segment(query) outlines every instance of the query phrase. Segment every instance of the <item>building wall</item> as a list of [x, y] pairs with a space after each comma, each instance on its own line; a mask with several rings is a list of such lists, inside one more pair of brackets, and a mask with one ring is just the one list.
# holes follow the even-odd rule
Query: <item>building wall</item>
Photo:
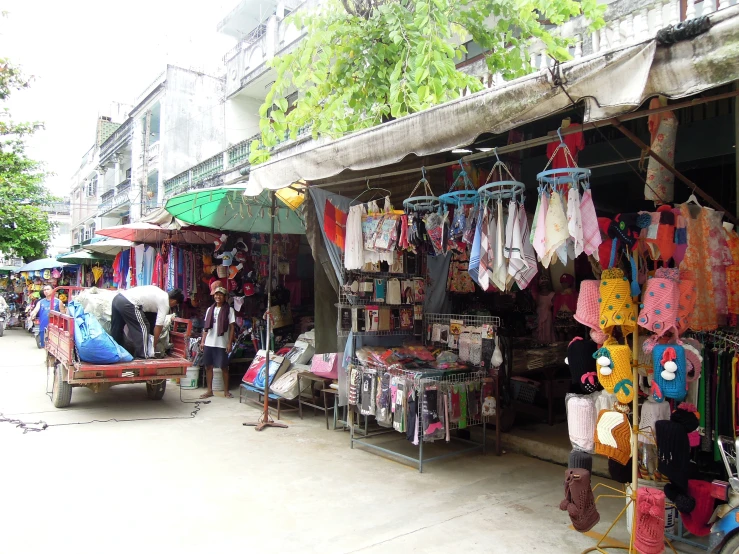
[[223, 150], [226, 146], [224, 127], [224, 80], [169, 65], [167, 69], [166, 94], [163, 104], [161, 163], [159, 170], [160, 180], [166, 180]]
[[233, 145], [249, 137], [259, 133], [259, 111], [262, 101], [243, 95], [237, 95], [226, 100], [225, 105], [225, 136], [227, 145]]
[[56, 224], [56, 229], [52, 235], [47, 253], [48, 257], [55, 257], [61, 254], [69, 252], [72, 244], [71, 227], [71, 217], [70, 213], [51, 213], [49, 219]]

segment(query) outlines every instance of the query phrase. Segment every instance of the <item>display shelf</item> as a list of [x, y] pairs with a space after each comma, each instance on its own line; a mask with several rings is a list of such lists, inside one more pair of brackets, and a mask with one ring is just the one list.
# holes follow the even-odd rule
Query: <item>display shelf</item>
[[[394, 367], [388, 368], [359, 366], [360, 371], [376, 375], [379, 371], [407, 377], [406, 383], [412, 383], [417, 400], [416, 426], [419, 439], [417, 456], [407, 455], [372, 440], [379, 436], [386, 436], [397, 431], [389, 429], [358, 437], [353, 419], [350, 425], [350, 445], [352, 449], [356, 446], [406, 462], [417, 467], [422, 474], [424, 464], [477, 451], [485, 453], [487, 436], [486, 427], [487, 418], [482, 415], [482, 405], [477, 416], [468, 416], [466, 424], [463, 428], [459, 428], [459, 422], [447, 422], [449, 431], [459, 430], [464, 431], [472, 427], [482, 426], [482, 441], [478, 442], [460, 437], [450, 437], [450, 441], [466, 445], [462, 449], [433, 456], [424, 455], [424, 443], [446, 443], [443, 439], [428, 441], [423, 439], [423, 407], [422, 394], [429, 387], [476, 383], [480, 386], [481, 392], [485, 383], [492, 383], [494, 398], [499, 399], [497, 379], [486, 376], [482, 371], [468, 372], [459, 372], [443, 375], [437, 369], [419, 370], [406, 370]], [[495, 415], [496, 427], [500, 429], [499, 409]], [[369, 416], [360, 414], [359, 417], [365, 417], [365, 426]], [[496, 444], [496, 454], [501, 454]]]

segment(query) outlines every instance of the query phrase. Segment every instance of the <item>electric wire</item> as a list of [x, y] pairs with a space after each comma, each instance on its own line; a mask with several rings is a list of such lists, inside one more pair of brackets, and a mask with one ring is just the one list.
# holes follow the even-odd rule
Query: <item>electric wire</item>
[[[188, 404], [192, 404], [193, 408], [189, 415], [181, 416], [173, 416], [130, 418], [124, 418], [94, 419], [85, 421], [62, 423], [55, 423], [49, 424], [42, 420], [32, 422], [28, 422], [18, 419], [5, 416], [1, 411], [0, 414], [0, 423], [9, 423], [14, 426], [23, 430], [23, 435], [32, 432], [40, 432], [52, 427], [57, 427], [81, 425], [86, 425], [96, 423], [109, 423], [113, 422], [117, 423], [141, 421], [173, 420], [194, 419], [203, 407], [201, 405], [211, 404], [211, 400], [196, 400], [190, 401], [182, 399], [182, 390], [180, 387], [179, 398], [181, 403]], [[46, 392], [47, 396], [52, 397], [52, 392], [49, 388], [49, 373], [47, 370], [47, 381]]]

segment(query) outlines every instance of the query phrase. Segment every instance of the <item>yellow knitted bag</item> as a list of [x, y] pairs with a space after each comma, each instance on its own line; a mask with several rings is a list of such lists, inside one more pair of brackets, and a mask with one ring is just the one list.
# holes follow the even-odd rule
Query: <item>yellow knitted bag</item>
[[622, 270], [615, 268], [603, 270], [599, 289], [600, 319], [600, 327], [606, 334], [611, 335], [614, 327], [620, 326], [624, 336], [634, 332], [637, 324], [637, 304], [632, 300], [630, 284]]
[[599, 381], [605, 390], [616, 395], [618, 402], [625, 404], [632, 402], [634, 395], [633, 373], [631, 367], [631, 348], [627, 345], [620, 345], [613, 339], [609, 339], [593, 356], [596, 360]]

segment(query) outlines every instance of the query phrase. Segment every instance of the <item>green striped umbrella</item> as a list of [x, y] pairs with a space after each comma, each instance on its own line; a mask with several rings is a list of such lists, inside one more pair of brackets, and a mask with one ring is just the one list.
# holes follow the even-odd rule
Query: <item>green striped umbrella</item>
[[[252, 233], [270, 233], [270, 202], [269, 191], [265, 191], [256, 197], [245, 197], [243, 193], [245, 189], [241, 186], [222, 186], [185, 192], [170, 198], [164, 208], [176, 218], [187, 223], [225, 231], [234, 231]], [[305, 225], [299, 215], [277, 198], [276, 207], [275, 232], [279, 234], [305, 234]]]

